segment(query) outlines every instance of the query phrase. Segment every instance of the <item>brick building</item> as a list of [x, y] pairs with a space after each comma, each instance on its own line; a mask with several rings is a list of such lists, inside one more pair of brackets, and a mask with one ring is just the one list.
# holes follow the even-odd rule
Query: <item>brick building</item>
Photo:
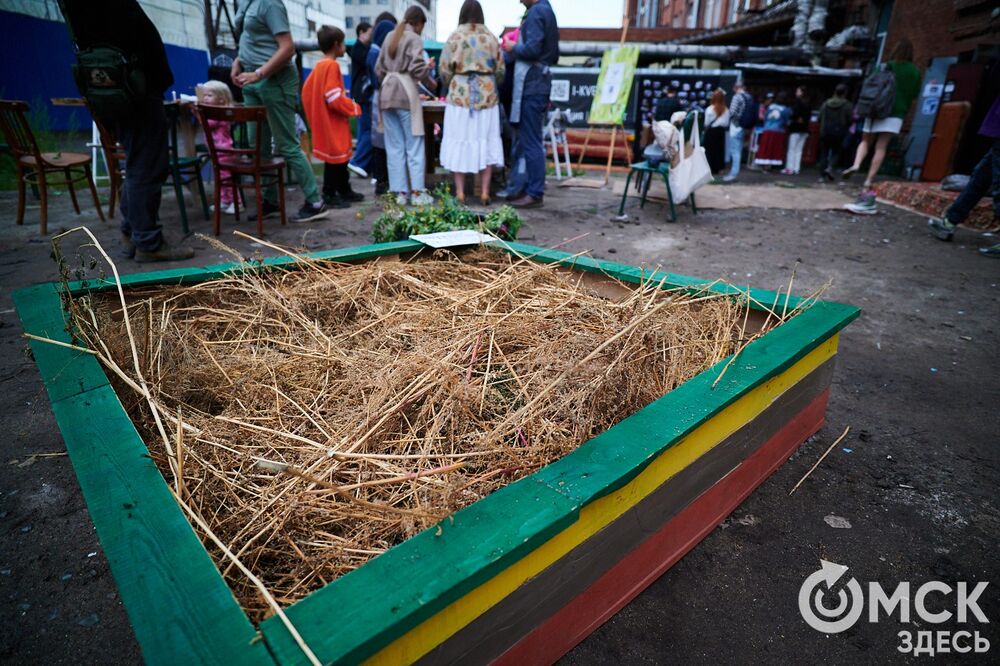
[[354, 38], [354, 30], [359, 23], [364, 22], [373, 24], [376, 17], [384, 11], [390, 12], [398, 19], [402, 17], [408, 7], [412, 4], [417, 4], [424, 10], [427, 17], [427, 23], [424, 30], [425, 37], [433, 39], [436, 34], [437, 22], [436, 0], [343, 0], [347, 36], [350, 40]]
[[933, 57], [965, 55], [971, 59], [977, 50], [981, 52], [989, 48], [1000, 48], [1000, 17], [990, 17], [997, 6], [996, 0], [923, 0], [919, 2], [891, 1], [880, 4], [879, 22], [883, 24], [879, 33], [884, 33], [884, 52], [889, 53], [898, 41], [905, 36], [912, 42], [914, 49], [914, 62], [923, 68]]
[[668, 27], [678, 29], [712, 29], [735, 23], [742, 19], [776, 5], [794, 4], [794, 0], [627, 0], [629, 8], [629, 15], [634, 17], [633, 23], [636, 27], [647, 28]]

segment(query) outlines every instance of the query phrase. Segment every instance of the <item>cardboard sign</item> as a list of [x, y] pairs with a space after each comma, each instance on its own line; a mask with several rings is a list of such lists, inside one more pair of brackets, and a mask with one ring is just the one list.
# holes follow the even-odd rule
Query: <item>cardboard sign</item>
[[639, 51], [637, 46], [626, 46], [606, 50], [603, 55], [597, 85], [598, 94], [594, 96], [594, 100], [589, 115], [589, 123], [593, 125], [616, 125], [622, 123], [629, 102], [632, 84], [637, 66]]

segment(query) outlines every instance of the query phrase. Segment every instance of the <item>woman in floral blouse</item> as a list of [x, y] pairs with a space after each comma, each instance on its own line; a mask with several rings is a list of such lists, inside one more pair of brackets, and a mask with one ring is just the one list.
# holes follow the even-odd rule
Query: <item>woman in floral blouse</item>
[[490, 183], [493, 165], [502, 166], [504, 162], [498, 102], [498, 84], [504, 78], [505, 67], [498, 41], [485, 26], [482, 7], [477, 0], [466, 0], [460, 11], [458, 29], [449, 37], [441, 56], [440, 71], [444, 84], [448, 86], [440, 160], [443, 166], [453, 172], [456, 196], [461, 203], [465, 201], [464, 182], [466, 173], [479, 173], [481, 181], [481, 201], [484, 206], [490, 204]]

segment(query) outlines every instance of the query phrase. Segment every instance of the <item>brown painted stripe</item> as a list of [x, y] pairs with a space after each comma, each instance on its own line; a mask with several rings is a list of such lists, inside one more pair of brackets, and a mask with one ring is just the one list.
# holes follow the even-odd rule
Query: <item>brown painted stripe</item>
[[829, 387], [833, 374], [835, 360], [833, 356], [780, 396], [763, 412], [660, 486], [628, 511], [514, 591], [423, 657], [417, 663], [487, 663], [496, 658], [597, 580], [620, 559], [639, 545], [735, 468]]
[[709, 534], [788, 458], [803, 441], [822, 427], [830, 392], [828, 388], [735, 469], [719, 481], [604, 573], [598, 581], [588, 587], [493, 662], [497, 666], [522, 666], [527, 663], [552, 664], [626, 605]]

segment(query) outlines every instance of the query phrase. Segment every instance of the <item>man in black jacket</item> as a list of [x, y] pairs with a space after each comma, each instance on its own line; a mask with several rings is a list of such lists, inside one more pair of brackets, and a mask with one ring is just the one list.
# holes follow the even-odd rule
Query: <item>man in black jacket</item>
[[665, 95], [657, 99], [654, 106], [654, 120], [670, 122], [672, 114], [683, 109], [680, 100], [677, 95], [678, 90], [675, 85], [671, 84], [666, 86]]
[[557, 63], [559, 58], [559, 32], [556, 18], [548, 0], [521, 0], [527, 11], [521, 26], [517, 43], [505, 42], [503, 48], [515, 58], [513, 72], [506, 75], [513, 77], [510, 122], [518, 126], [517, 154], [511, 157], [516, 165], [523, 160], [525, 169], [524, 191], [513, 196], [511, 205], [521, 208], [540, 207], [543, 203], [546, 157], [543, 144], [543, 130], [551, 88], [551, 74], [549, 68]]
[[370, 136], [371, 128], [371, 92], [369, 83], [370, 79], [366, 62], [373, 33], [373, 26], [365, 21], [356, 26], [356, 40], [351, 51], [350, 90], [351, 98], [361, 106], [362, 112], [357, 124], [357, 141], [353, 156], [347, 167], [359, 177], [367, 178], [372, 149]]
[[158, 217], [162, 188], [168, 173], [168, 126], [163, 104], [164, 91], [174, 82], [159, 33], [135, 0], [63, 0], [60, 4], [76, 45], [81, 50], [98, 46], [111, 46], [136, 59], [146, 81], [146, 95], [137, 101], [128, 117], [111, 123], [108, 128], [122, 145], [126, 154], [124, 187], [121, 200], [123, 253], [139, 262], [168, 261], [190, 258], [194, 254], [190, 248], [171, 247], [164, 239]]

